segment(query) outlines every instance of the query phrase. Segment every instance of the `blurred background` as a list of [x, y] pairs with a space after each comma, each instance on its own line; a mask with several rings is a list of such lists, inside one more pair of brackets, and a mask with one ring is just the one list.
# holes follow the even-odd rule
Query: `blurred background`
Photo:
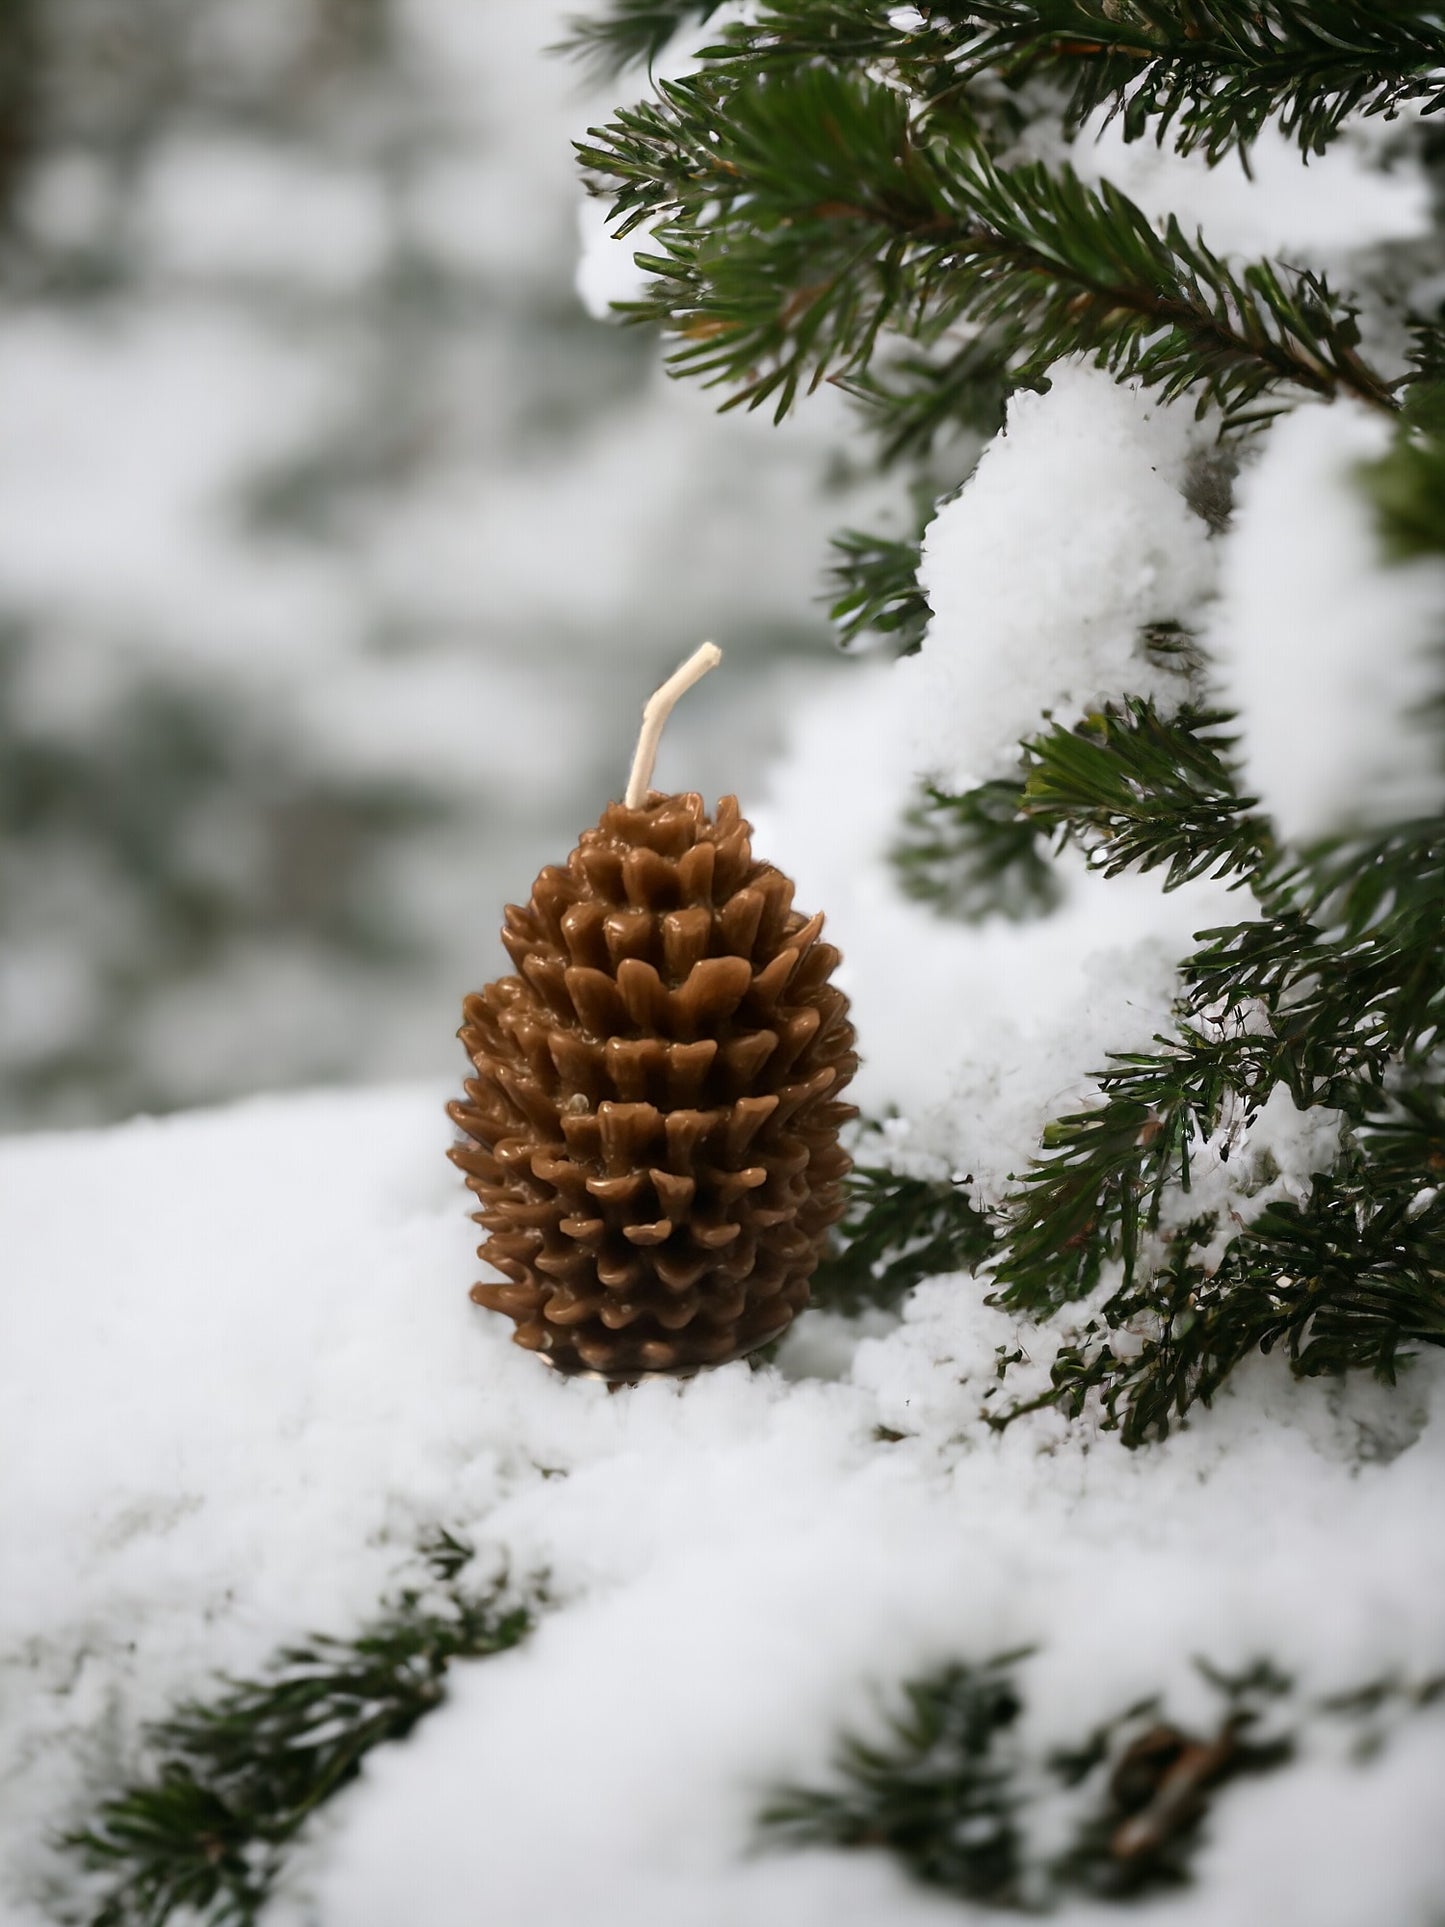
[[658, 775], [666, 786], [749, 792], [774, 749], [794, 687], [833, 656], [816, 596], [827, 531], [841, 519], [831, 408], [821, 402], [788, 426], [715, 415], [710, 397], [666, 380], [656, 337], [589, 317], [574, 291], [582, 194], [569, 142], [644, 82], [588, 95], [574, 66], [546, 54], [566, 9], [441, 0], [3, 0], [0, 131], [0, 1129], [82, 1124], [284, 1086], [456, 1071], [458, 998], [499, 969], [498, 915], [621, 787], [642, 698], [704, 634], [724, 644], [730, 661], [675, 717]]

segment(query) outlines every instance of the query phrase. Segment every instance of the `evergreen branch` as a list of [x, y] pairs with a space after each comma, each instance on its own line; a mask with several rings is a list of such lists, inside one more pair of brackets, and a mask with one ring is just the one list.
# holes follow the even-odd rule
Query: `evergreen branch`
[[803, 387], [863, 370], [884, 327], [930, 339], [959, 324], [993, 330], [1016, 343], [1010, 378], [1036, 382], [1054, 359], [1078, 352], [1171, 398], [1191, 389], [1235, 415], [1282, 380], [1321, 394], [1345, 392], [1393, 409], [1389, 387], [1359, 358], [1356, 318], [1319, 277], [1259, 261], [1237, 272], [1171, 219], [1161, 232], [1115, 187], [1090, 188], [1067, 168], [997, 168], [970, 136], [928, 137], [896, 90], [820, 65], [735, 87], [710, 74], [659, 84], [659, 100], [626, 112], [579, 149], [583, 166], [609, 182], [620, 234], [652, 221], [660, 252], [638, 258], [654, 279], [649, 297], [625, 309], [633, 320], [661, 322], [683, 341], [669, 358], [673, 370], [731, 390], [726, 407], [774, 400], [779, 418]]
[[[1236, 791], [1228, 757], [1227, 715], [1186, 704], [1171, 717], [1162, 717], [1152, 701], [1128, 697], [1067, 730], [1060, 724], [1025, 745], [1021, 781], [996, 780], [959, 795], [926, 786], [922, 802], [910, 810], [893, 859], [906, 893], [934, 903], [943, 913], [971, 919], [993, 913], [1022, 917], [1041, 913], [1057, 902], [1058, 886], [1041, 844], [1051, 835], [1078, 842], [1105, 875], [1167, 866], [1166, 891], [1202, 874], [1257, 880], [1275, 853], [1268, 825]], [[1172, 630], [1164, 640], [1175, 656], [1184, 653], [1179, 637]], [[901, 558], [894, 594], [903, 596]]]
[[[1298, 1377], [1366, 1369], [1392, 1384], [1407, 1346], [1445, 1344], [1445, 1197], [1417, 1171], [1355, 1151], [1335, 1172], [1317, 1178], [1306, 1204], [1273, 1203], [1231, 1243], [1218, 1266], [1210, 1271], [1191, 1259], [1191, 1243], [1208, 1238], [1210, 1222], [1191, 1227], [1175, 1240], [1169, 1262], [1110, 1298], [1080, 1344], [1063, 1348], [1055, 1358], [1050, 1392], [991, 1420], [999, 1428], [1033, 1405], [1051, 1404], [1076, 1417], [1093, 1395], [1100, 1399], [1106, 1428], [1117, 1427], [1126, 1446], [1162, 1437], [1195, 1402], [1207, 1404], [1244, 1357], [1281, 1347]], [[1117, 1352], [1108, 1333], [1128, 1331], [1129, 1343]]]
[[931, 6], [916, 19], [899, 24], [899, 9], [883, 0], [764, 0], [749, 20], [726, 27], [717, 43], [706, 50], [709, 60], [760, 70], [795, 67], [806, 62], [827, 61], [851, 66], [888, 64], [915, 81], [930, 65], [950, 68], [973, 28], [951, 17], [950, 8]]
[[759, 1818], [766, 1837], [776, 1846], [881, 1846], [901, 1858], [916, 1878], [968, 1898], [1008, 1906], [1020, 1905], [1024, 1841], [1017, 1814], [1022, 1801], [1016, 1752], [1007, 1739], [1024, 1706], [1012, 1674], [1023, 1654], [1015, 1652], [976, 1667], [955, 1665], [903, 1685], [903, 1706], [891, 1717], [889, 1738], [880, 1746], [846, 1735], [838, 1748], [835, 1789], [784, 1788]]
[[1211, 163], [1248, 144], [1272, 121], [1307, 153], [1321, 153], [1352, 114], [1392, 116], [1415, 100], [1433, 112], [1445, 97], [1445, 27], [1439, 7], [1371, 4], [1371, 0], [994, 0], [929, 6], [904, 23], [890, 6], [849, 4], [849, 0], [768, 0], [750, 22], [729, 27], [708, 57], [753, 72], [814, 59], [868, 65], [889, 71], [919, 99], [935, 106], [974, 94], [990, 80], [1012, 89], [1040, 80], [1059, 90], [1067, 122], [1075, 127], [1098, 108], [1122, 118], [1126, 139], [1169, 136], [1179, 152], [1202, 150]]
[[[1445, 317], [1438, 313], [1427, 315], [1411, 313], [1405, 317], [1412, 337], [1408, 357], [1411, 373], [1406, 415], [1416, 425], [1438, 435], [1445, 427], [1442, 417], [1442, 392], [1445, 388]], [[1430, 133], [1422, 159], [1428, 173], [1434, 174], [1441, 153], [1439, 123]], [[1415, 405], [1424, 403], [1417, 414]]]
[[819, 65], [886, 78], [894, 88], [909, 94], [933, 127], [966, 124], [982, 135], [993, 152], [1008, 147], [1043, 116], [1060, 117], [1067, 104], [1067, 92], [1054, 80], [1000, 74], [983, 62], [963, 63], [980, 30], [968, 11], [934, 5], [908, 13], [885, 0], [765, 0], [744, 20], [726, 24], [717, 42], [700, 51], [713, 72], [734, 83]]
[[1328, 1104], [1359, 1120], [1375, 1110], [1391, 1066], [1426, 1064], [1445, 1022], [1445, 973], [1440, 968], [1445, 887], [1445, 836], [1438, 821], [1404, 827], [1372, 842], [1335, 845], [1298, 870], [1270, 878], [1271, 915], [1202, 934], [1202, 946], [1184, 965], [1179, 1038], [1158, 1038], [1156, 1052], [1117, 1056], [1098, 1078], [1099, 1102], [1047, 1126], [1040, 1155], [1010, 1198], [995, 1276], [1000, 1303], [1042, 1315], [1092, 1290], [1110, 1260], [1122, 1260], [1126, 1289], [1132, 1285], [1141, 1232], [1157, 1228], [1165, 1186], [1190, 1187], [1190, 1145], [1215, 1133], [1228, 1111], [1254, 1112], [1281, 1083], [1300, 1109]]
[[295, 1836], [316, 1809], [355, 1777], [372, 1747], [403, 1737], [444, 1698], [446, 1670], [454, 1660], [488, 1657], [516, 1646], [532, 1628], [531, 1610], [505, 1604], [499, 1588], [473, 1599], [455, 1583], [472, 1550], [445, 1532], [426, 1553], [444, 1594], [433, 1604], [411, 1591], [354, 1639], [315, 1636], [281, 1652], [265, 1680], [229, 1683], [214, 1701], [189, 1703], [147, 1735], [160, 1764], [149, 1777], [104, 1803], [95, 1824], [66, 1840], [90, 1867], [111, 1875], [109, 1890], [90, 1927], [156, 1927], [181, 1909], [214, 1927], [249, 1927], [259, 1916]]
[[1422, 100], [1428, 113], [1445, 102], [1445, 20], [1439, 7], [1377, 4], [1377, 0], [1121, 0], [995, 0], [944, 12], [980, 30], [957, 58], [961, 79], [990, 67], [1013, 79], [1042, 72], [1068, 87], [1070, 119], [1076, 124], [1099, 106], [1122, 117], [1126, 139], [1153, 131], [1161, 144], [1168, 134], [1177, 152], [1203, 151], [1212, 164], [1233, 149], [1245, 147], [1270, 123], [1309, 153], [1322, 153], [1350, 114], [1393, 116], [1406, 103]]
[[942, 915], [972, 922], [996, 914], [1017, 922], [1046, 914], [1056, 906], [1062, 894], [1040, 825], [1023, 812], [1023, 798], [1018, 781], [994, 780], [957, 796], [927, 785], [920, 800], [906, 815], [903, 836], [890, 854], [905, 894], [930, 903]]
[[595, 15], [572, 15], [566, 20], [567, 35], [552, 51], [577, 57], [597, 79], [614, 79], [631, 68], [650, 65], [692, 22], [702, 26], [717, 11], [723, 0], [608, 0], [608, 10]]
[[1166, 719], [1151, 701], [1128, 697], [1121, 705], [1109, 705], [1071, 730], [1058, 725], [1026, 745], [1022, 812], [1038, 829], [1078, 841], [1088, 852], [1091, 865], [1110, 877], [1131, 866], [1144, 871], [1167, 865], [1166, 891], [1202, 875], [1250, 878], [1274, 852], [1266, 820], [1252, 813], [1254, 799], [1238, 795], [1228, 757], [1234, 742], [1224, 731], [1230, 717], [1188, 704]]
[[[1016, 1676], [1022, 1651], [978, 1665], [955, 1663], [906, 1682], [884, 1739], [876, 1743], [845, 1734], [836, 1751], [832, 1785], [784, 1789], [760, 1817], [766, 1841], [780, 1847], [880, 1848], [892, 1854], [916, 1880], [990, 1907], [1037, 1914], [1072, 1894], [1113, 1899], [1186, 1882], [1214, 1791], [1243, 1773], [1280, 1769], [1294, 1754], [1287, 1736], [1251, 1740], [1247, 1729], [1289, 1689], [1281, 1674], [1264, 1662], [1236, 1680], [1199, 1668], [1223, 1702], [1216, 1732], [1203, 1739], [1163, 1720], [1157, 1698], [1134, 1703], [1069, 1747], [1037, 1754], [1019, 1730], [1025, 1701]], [[1056, 1833], [1063, 1800], [1074, 1830], [1063, 1852], [1039, 1855], [1035, 1814], [1047, 1807]]]
[[1401, 825], [1374, 839], [1337, 841], [1315, 852], [1309, 862], [1270, 880], [1265, 919], [1201, 933], [1205, 945], [1184, 965], [1186, 1015], [1207, 1020], [1218, 1012], [1253, 1007], [1263, 1012], [1279, 1048], [1275, 1067], [1299, 1106], [1320, 1102], [1349, 1106], [1351, 1085], [1378, 1089], [1392, 1060], [1413, 1061], [1432, 1049], [1445, 1018], [1445, 973], [1441, 969], [1442, 915], [1445, 911], [1445, 820], [1429, 819]]
[[1432, 1184], [1445, 1180], [1445, 1083], [1437, 1069], [1408, 1084], [1385, 1090], [1361, 1125], [1357, 1136], [1372, 1168], [1392, 1184]]
[[843, 1243], [822, 1262], [811, 1283], [811, 1302], [820, 1307], [854, 1315], [868, 1305], [892, 1309], [922, 1279], [976, 1268], [992, 1247], [993, 1234], [986, 1218], [971, 1202], [960, 1183], [903, 1176], [879, 1167], [855, 1167], [849, 1180], [849, 1205], [838, 1234]]
[[917, 580], [921, 540], [903, 541], [855, 530], [843, 530], [831, 539], [837, 558], [827, 572], [832, 591], [828, 612], [845, 649], [867, 633], [892, 638], [899, 656], [914, 654], [921, 646], [931, 612]]
[[1179, 1039], [1158, 1038], [1156, 1053], [1116, 1054], [1098, 1079], [1100, 1102], [1050, 1123], [1043, 1133], [1041, 1154], [1006, 1201], [1004, 1231], [993, 1275], [996, 1303], [1041, 1317], [1094, 1289], [1107, 1261], [1122, 1259], [1126, 1283], [1132, 1282], [1143, 1231], [1157, 1228], [1166, 1185], [1189, 1190], [1191, 1147], [1212, 1134], [1227, 1107], [1243, 1099], [1251, 1109], [1261, 1102], [1277, 1076], [1279, 1046], [1270, 1038], [1245, 1034], [1211, 1038], [1186, 1030]]
[[917, 461], [930, 456], [939, 441], [969, 431], [988, 441], [1003, 427], [1007, 398], [1019, 384], [1008, 371], [1023, 347], [1016, 331], [1004, 328], [980, 331], [942, 359], [915, 352], [896, 356], [882, 369], [871, 367], [854, 375], [834, 377], [835, 383], [862, 405], [866, 425], [879, 437], [879, 465], [886, 469], [906, 460]]
[[1282, 380], [1324, 395], [1345, 391], [1378, 407], [1394, 408], [1388, 387], [1357, 355], [1359, 332], [1352, 310], [1338, 301], [1322, 278], [1259, 261], [1237, 273], [1170, 217], [1160, 233], [1125, 196], [1107, 182], [1092, 190], [1065, 166], [1055, 174], [1041, 164], [1004, 172], [979, 158], [970, 196], [976, 220], [982, 223], [976, 262], [978, 294], [968, 302], [969, 319], [987, 322], [1011, 317], [1027, 335], [1030, 374], [1068, 353], [1091, 351], [1098, 365], [1159, 390], [1167, 401], [1193, 388], [1228, 412], [1237, 413]]

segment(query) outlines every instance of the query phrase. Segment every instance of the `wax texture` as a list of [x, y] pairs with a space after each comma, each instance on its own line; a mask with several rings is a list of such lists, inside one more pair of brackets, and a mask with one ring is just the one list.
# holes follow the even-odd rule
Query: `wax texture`
[[700, 796], [651, 794], [640, 809], [611, 804], [562, 866], [544, 868], [525, 907], [508, 906], [502, 937], [517, 971], [465, 1000], [461, 1036], [475, 1071], [450, 1113], [463, 1135], [451, 1153], [481, 1205], [475, 1216], [488, 1234], [478, 1253], [502, 1278], [474, 1286], [473, 1300], [516, 1321], [515, 1340], [560, 1369], [622, 1380], [722, 1363], [778, 1338], [807, 1302], [809, 1280], [844, 1204], [841, 1181], [850, 1165], [838, 1129], [855, 1113], [839, 1096], [858, 1065], [845, 994], [830, 981], [840, 954], [820, 937], [823, 918], [794, 910], [791, 879], [752, 853], [751, 828], [730, 796], [709, 816]]

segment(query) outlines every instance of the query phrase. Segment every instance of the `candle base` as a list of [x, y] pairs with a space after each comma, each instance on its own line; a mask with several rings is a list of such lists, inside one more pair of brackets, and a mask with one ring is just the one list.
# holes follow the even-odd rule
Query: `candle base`
[[604, 1383], [612, 1390], [630, 1387], [649, 1380], [685, 1380], [722, 1365], [748, 1357], [781, 1339], [791, 1327], [794, 1319], [791, 1315], [774, 1328], [723, 1358], [671, 1369], [635, 1370], [613, 1374], [570, 1362], [565, 1358], [556, 1358], [539, 1350], [532, 1355], [560, 1377]]

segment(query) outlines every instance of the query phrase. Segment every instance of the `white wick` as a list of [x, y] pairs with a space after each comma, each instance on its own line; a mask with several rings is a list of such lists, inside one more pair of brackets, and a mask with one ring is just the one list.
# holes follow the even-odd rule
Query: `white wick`
[[704, 642], [654, 693], [644, 706], [642, 724], [624, 799], [627, 808], [642, 808], [649, 791], [659, 741], [668, 716], [682, 695], [721, 661], [722, 652], [714, 643]]

